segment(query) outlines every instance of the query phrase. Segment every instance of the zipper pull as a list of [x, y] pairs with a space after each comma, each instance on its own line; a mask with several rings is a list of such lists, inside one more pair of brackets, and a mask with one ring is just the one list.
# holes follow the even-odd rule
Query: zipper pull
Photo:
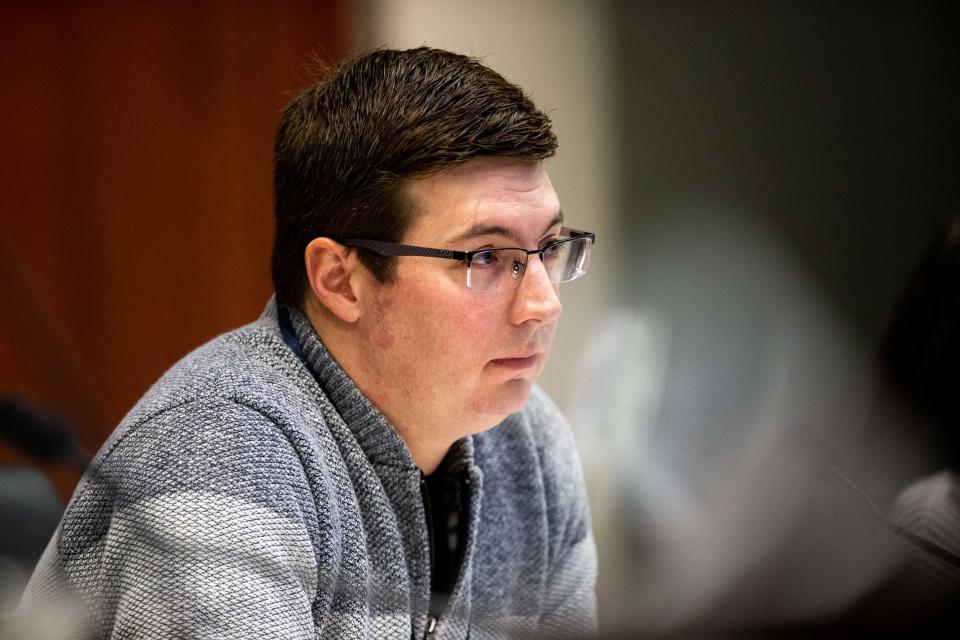
[[426, 639], [433, 635], [436, 631], [438, 623], [438, 619], [432, 615], [428, 615], [427, 619], [426, 624], [424, 639]]

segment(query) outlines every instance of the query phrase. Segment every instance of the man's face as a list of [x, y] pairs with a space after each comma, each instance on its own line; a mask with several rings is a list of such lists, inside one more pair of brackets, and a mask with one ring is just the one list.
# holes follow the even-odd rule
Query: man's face
[[[424, 257], [398, 257], [394, 283], [374, 286], [375, 295], [365, 298], [359, 323], [370, 352], [365, 355], [365, 393], [397, 426], [414, 422], [419, 429], [442, 423], [443, 435], [458, 437], [490, 428], [526, 404], [533, 383], [545, 365], [561, 310], [557, 285], [551, 283], [538, 256], [533, 255], [517, 288], [483, 293], [467, 288], [464, 262]], [[499, 247], [536, 248], [560, 233], [559, 200], [542, 163], [500, 158], [480, 158], [413, 182], [406, 193], [419, 213], [402, 243], [463, 251]]]

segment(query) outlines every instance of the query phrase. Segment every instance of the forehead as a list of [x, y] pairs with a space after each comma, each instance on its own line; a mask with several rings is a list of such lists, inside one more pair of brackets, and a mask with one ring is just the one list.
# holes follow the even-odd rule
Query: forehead
[[[558, 216], [560, 208], [557, 195], [549, 178], [544, 162], [509, 158], [477, 158], [423, 178], [415, 180], [408, 185], [407, 192], [417, 211], [414, 222], [406, 236], [406, 241], [445, 241], [483, 235], [510, 235], [526, 237], [543, 233], [542, 227]], [[498, 233], [497, 229], [508, 233]], [[480, 233], [486, 230], [493, 233]]]

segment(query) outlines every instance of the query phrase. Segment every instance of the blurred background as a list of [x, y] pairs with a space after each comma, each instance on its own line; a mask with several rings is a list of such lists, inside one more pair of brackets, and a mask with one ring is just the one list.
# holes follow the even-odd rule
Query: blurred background
[[633, 2], [625, 0], [454, 0], [77, 2], [0, 3], [0, 394], [4, 402], [0, 431], [0, 492], [10, 504], [0, 515], [18, 571], [25, 575], [81, 475], [83, 463], [152, 382], [182, 355], [217, 334], [256, 319], [271, 293], [268, 262], [272, 239], [271, 148], [275, 124], [290, 92], [310, 83], [310, 60], [334, 61], [372, 47], [436, 46], [474, 55], [526, 89], [553, 118], [561, 146], [550, 172], [571, 225], [598, 234], [590, 276], [564, 287], [564, 319], [542, 384], [572, 420], [591, 493], [600, 558], [600, 627], [607, 633], [661, 634], [691, 629], [797, 626], [841, 616], [886, 578], [896, 550], [827, 469], [840, 464], [882, 508], [908, 483], [947, 464], [933, 429], [887, 388], [878, 358], [895, 306], [926, 249], [960, 206], [959, 14], [951, 3], [865, 2]]

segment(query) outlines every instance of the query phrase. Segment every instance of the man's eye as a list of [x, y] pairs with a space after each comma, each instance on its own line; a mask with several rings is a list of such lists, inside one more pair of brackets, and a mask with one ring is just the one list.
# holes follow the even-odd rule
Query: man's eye
[[543, 257], [547, 259], [557, 257], [560, 253], [562, 249], [562, 245], [558, 243], [548, 245], [544, 248], [543, 253]]
[[486, 251], [475, 254], [471, 260], [471, 264], [476, 267], [487, 267], [495, 265], [500, 259], [499, 255], [493, 251]]

